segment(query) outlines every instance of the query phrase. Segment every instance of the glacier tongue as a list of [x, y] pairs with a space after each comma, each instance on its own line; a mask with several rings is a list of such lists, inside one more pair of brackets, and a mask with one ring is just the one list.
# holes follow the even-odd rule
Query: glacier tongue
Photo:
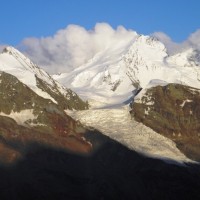
[[102, 108], [100, 102], [96, 102], [92, 109], [83, 111], [72, 111], [66, 110], [67, 114], [68, 114], [75, 119], [80, 121], [83, 125], [94, 128], [113, 139], [127, 146], [131, 149], [150, 157], [158, 158], [163, 160], [167, 162], [176, 162], [180, 163], [189, 162], [193, 162], [178, 150], [175, 143], [169, 139], [155, 132], [151, 129], [142, 124], [137, 122], [133, 119], [131, 119], [127, 106], [121, 106], [114, 108], [104, 108], [106, 107], [105, 103]]

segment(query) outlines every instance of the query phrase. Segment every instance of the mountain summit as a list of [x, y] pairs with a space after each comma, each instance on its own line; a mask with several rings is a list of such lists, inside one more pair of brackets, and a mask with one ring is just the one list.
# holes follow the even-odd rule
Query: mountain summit
[[164, 45], [160, 41], [153, 37], [141, 35], [137, 35], [131, 42], [123, 46], [117, 44], [107, 48], [103, 51], [98, 53], [90, 60], [83, 65], [77, 68], [73, 72], [52, 76], [59, 82], [71, 88], [83, 97], [89, 99], [91, 98], [108, 103], [121, 103], [130, 98], [133, 94], [132, 92], [141, 88], [145, 88], [152, 79], [157, 79], [171, 83], [178, 83], [200, 88], [199, 75], [200, 75], [199, 60], [199, 55], [198, 50], [194, 49], [186, 50], [181, 53], [172, 56], [168, 55], [167, 50]]

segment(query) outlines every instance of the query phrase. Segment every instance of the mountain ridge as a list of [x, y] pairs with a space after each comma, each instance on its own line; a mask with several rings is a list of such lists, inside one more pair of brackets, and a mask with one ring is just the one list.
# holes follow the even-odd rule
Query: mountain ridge
[[[106, 102], [110, 101], [110, 104], [115, 103], [122, 103], [131, 97], [135, 89], [144, 88], [148, 85], [151, 80], [158, 79], [171, 83], [179, 83], [193, 87], [200, 88], [200, 83], [199, 79], [200, 75], [200, 71], [199, 66], [200, 66], [198, 50], [194, 49], [189, 49], [175, 55], [169, 55], [166, 48], [163, 43], [151, 36], [137, 35], [132, 42], [125, 45], [117, 49], [117, 45], [109, 48], [102, 52], [100, 52], [83, 65], [75, 69], [71, 72], [58, 75], [53, 75], [53, 78], [64, 85], [66, 85], [78, 93], [82, 98], [87, 99], [91, 98]], [[121, 97], [116, 101], [114, 100], [121, 95]]]

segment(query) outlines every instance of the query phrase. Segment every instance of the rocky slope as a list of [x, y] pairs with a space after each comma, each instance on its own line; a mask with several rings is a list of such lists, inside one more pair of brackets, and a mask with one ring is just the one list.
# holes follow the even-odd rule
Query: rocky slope
[[132, 104], [132, 109], [131, 114], [137, 121], [141, 122], [147, 126], [151, 128], [157, 132], [171, 139], [176, 142], [178, 148], [183, 152], [189, 157], [196, 160], [200, 161], [200, 96], [200, 89], [194, 88], [188, 86], [177, 84], [165, 84], [163, 85], [159, 85], [145, 89], [135, 97], [135, 100]]

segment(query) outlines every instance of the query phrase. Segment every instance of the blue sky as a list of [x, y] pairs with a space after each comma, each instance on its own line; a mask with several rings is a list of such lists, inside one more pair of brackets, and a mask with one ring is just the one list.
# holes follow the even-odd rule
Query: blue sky
[[106, 22], [115, 28], [119, 25], [123, 25], [126, 29], [132, 29], [142, 34], [150, 34], [154, 32], [160, 31], [165, 33], [175, 41], [180, 42], [184, 40], [192, 33], [200, 28], [200, 1], [196, 0], [117, 0], [38, 0], [2, 0], [0, 3], [1, 10], [0, 15], [0, 44], [18, 45], [24, 38], [33, 37], [42, 38], [40, 37], [52, 36], [60, 29], [64, 28], [70, 24], [76, 24], [84, 27], [87, 29], [92, 29], [97, 22]]

